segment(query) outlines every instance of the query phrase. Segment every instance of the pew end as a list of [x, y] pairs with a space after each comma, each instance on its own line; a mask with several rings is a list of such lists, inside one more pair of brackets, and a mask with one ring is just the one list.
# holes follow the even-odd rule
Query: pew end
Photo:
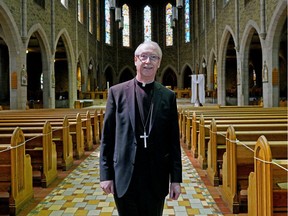
[[[30, 155], [25, 153], [25, 138], [22, 130], [18, 126], [11, 135], [11, 144], [0, 144], [1, 157], [0, 158], [0, 174], [1, 178], [0, 183], [0, 214], [17, 215], [23, 207], [25, 205], [32, 199], [34, 195], [32, 179], [32, 172], [31, 159]], [[12, 178], [12, 176], [16, 176], [16, 178]]]
[[[233, 213], [243, 213], [247, 212], [247, 196], [248, 180], [250, 172], [254, 172], [254, 152], [257, 150], [252, 151], [255, 147], [256, 143], [255, 141], [263, 134], [271, 139], [270, 144], [271, 151], [278, 154], [274, 156], [278, 159], [287, 157], [287, 131], [235, 131], [234, 126], [229, 126], [227, 130], [226, 137], [226, 151], [223, 156], [223, 183], [221, 186], [221, 191], [223, 198], [227, 203], [229, 207]], [[254, 138], [258, 136], [257, 139]]]
[[[261, 135], [258, 139], [254, 151], [254, 171], [250, 173], [249, 177], [248, 196], [248, 216], [262, 216], [283, 215], [287, 215], [288, 208], [287, 201], [288, 201], [287, 196], [288, 192], [287, 188], [287, 170], [288, 166], [287, 151], [287, 144], [283, 143], [283, 151], [279, 152], [279, 150], [273, 150], [273, 145], [269, 144], [265, 136]], [[281, 188], [282, 183], [285, 187]]]

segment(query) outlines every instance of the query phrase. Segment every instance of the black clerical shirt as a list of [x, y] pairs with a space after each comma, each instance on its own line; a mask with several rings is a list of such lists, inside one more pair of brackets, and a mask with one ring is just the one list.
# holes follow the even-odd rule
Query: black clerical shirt
[[[133, 193], [140, 194], [144, 194], [140, 192], [145, 189], [145, 197], [141, 197], [144, 199], [152, 199], [154, 192], [150, 191], [151, 193], [144, 188], [151, 187], [151, 175], [152, 175], [150, 167], [151, 163], [150, 157], [149, 138], [148, 136], [147, 141], [147, 148], [144, 147], [144, 139], [139, 137], [144, 134], [144, 128], [143, 124], [147, 123], [146, 128], [146, 132], [149, 137], [150, 117], [152, 114], [151, 104], [153, 96], [154, 86], [154, 82], [147, 84], [144, 86], [140, 82], [135, 79], [135, 126], [135, 134], [137, 142], [137, 149], [136, 156], [132, 178], [132, 180], [128, 190], [128, 194]], [[141, 120], [140, 112], [143, 112], [144, 119]], [[151, 109], [150, 114], [148, 113]]]
[[[150, 125], [151, 121], [153, 108], [152, 101], [153, 94], [154, 90], [154, 82], [147, 84], [144, 85], [140, 82], [135, 79], [135, 92], [136, 102], [135, 106], [136, 110], [135, 114], [136, 135], [138, 146], [139, 147], [143, 147], [144, 145], [144, 139], [139, 137], [144, 134], [144, 127], [146, 130], [146, 132], [148, 136], [149, 136]], [[148, 137], [147, 141], [149, 141], [149, 137]]]

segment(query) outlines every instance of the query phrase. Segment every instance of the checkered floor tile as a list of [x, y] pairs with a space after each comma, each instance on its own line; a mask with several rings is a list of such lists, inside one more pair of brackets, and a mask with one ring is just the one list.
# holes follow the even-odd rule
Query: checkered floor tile
[[[41, 216], [61, 216], [59, 215], [68, 216], [72, 215], [87, 216], [91, 215], [108, 216], [116, 216], [118, 215], [112, 195], [105, 195], [99, 186], [99, 147], [88, 157], [72, 172], [41, 202], [27, 215], [32, 216], [38, 215]], [[184, 151], [182, 151], [183, 175], [183, 182], [181, 186], [182, 193], [178, 200], [174, 201], [167, 198], [165, 204], [163, 216], [173, 216], [212, 215], [222, 215], [215, 202]]]

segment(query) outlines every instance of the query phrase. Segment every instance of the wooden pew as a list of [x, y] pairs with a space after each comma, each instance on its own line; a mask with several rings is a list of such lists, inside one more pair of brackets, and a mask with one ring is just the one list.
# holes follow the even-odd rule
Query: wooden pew
[[[254, 121], [255, 120], [265, 122], [266, 120], [271, 121], [275, 121], [275, 119], [277, 119], [276, 121], [288, 122], [287, 117], [287, 112], [285, 113], [276, 113], [276, 114], [271, 111], [267, 112], [257, 113], [255, 110], [254, 115], [252, 111], [246, 112], [239, 113], [234, 111], [230, 113], [226, 112], [217, 112], [219, 113], [212, 112], [208, 115], [209, 114], [205, 113], [205, 120], [211, 121], [214, 117], [217, 121], [224, 121], [228, 122], [230, 120], [231, 124], [236, 123], [239, 121], [248, 120]], [[200, 116], [197, 116], [195, 111], [191, 119], [187, 119], [185, 132], [186, 130], [186, 136], [185, 143], [187, 144], [188, 148], [192, 150], [192, 154], [196, 159], [198, 156], [198, 142], [199, 124], [199, 120]], [[191, 141], [188, 140], [191, 139]]]
[[287, 183], [287, 164], [288, 166], [287, 154], [281, 155], [278, 151], [276, 155], [272, 153], [269, 143], [265, 136], [260, 136], [256, 144], [254, 152], [254, 172], [251, 172], [249, 176], [248, 197], [248, 216], [262, 216], [283, 215], [287, 215], [288, 210], [287, 197], [288, 191], [279, 187], [279, 183]]
[[[223, 198], [233, 213], [247, 212], [247, 197], [245, 193], [247, 194], [248, 180], [249, 173], [253, 171], [254, 167], [254, 158], [253, 150], [255, 146], [257, 140], [261, 135], [265, 135], [269, 141], [271, 150], [276, 154], [283, 155], [283, 154], [287, 155], [287, 149], [288, 141], [287, 143], [288, 131], [235, 131], [233, 126], [229, 126], [227, 130], [226, 137], [226, 151], [223, 155], [223, 166], [222, 170], [223, 176], [223, 184], [219, 187]], [[236, 144], [236, 139], [238, 141]]]
[[[66, 112], [66, 109], [62, 109], [59, 111], [65, 112], [69, 117], [73, 116], [73, 117], [79, 113], [81, 114], [81, 119], [83, 127], [85, 134], [84, 132], [85, 138], [84, 136], [85, 148], [88, 149], [88, 150], [92, 148], [93, 143], [98, 144], [100, 143], [101, 130], [103, 122], [104, 114], [104, 113], [103, 109], [72, 109], [74, 110], [68, 109]], [[87, 126], [88, 130], [86, 132], [86, 128]]]
[[[195, 139], [195, 136], [193, 139], [192, 136], [194, 135], [191, 130], [191, 129], [193, 126], [193, 120], [196, 119], [197, 113], [198, 112], [199, 113], [206, 110], [206, 111], [209, 110], [209, 111], [218, 110], [219, 108], [219, 106], [208, 106], [210, 107], [205, 107], [205, 109], [202, 108], [204, 107], [199, 107], [191, 109], [185, 109], [181, 110], [180, 115], [180, 121], [179, 125], [180, 131], [180, 136], [183, 140], [186, 145], [187, 145], [188, 149], [191, 149], [192, 145], [192, 143]], [[197, 152], [195, 156], [197, 157]]]
[[[30, 154], [33, 170], [34, 171], [40, 170], [41, 175], [40, 178], [42, 187], [48, 187], [57, 177], [57, 157], [56, 146], [52, 139], [52, 129], [49, 121], [46, 121], [42, 130], [42, 134], [39, 130], [33, 131], [32, 129], [31, 134], [25, 131], [24, 132], [25, 137], [30, 139], [26, 141], [26, 153]], [[42, 157], [40, 156], [42, 151]]]
[[21, 129], [17, 127], [14, 131], [10, 136], [11, 141], [7, 144], [3, 143], [0, 143], [0, 215], [17, 215], [23, 206], [25, 205], [33, 198], [34, 194], [32, 183], [32, 172], [31, 159], [30, 155], [25, 153], [25, 138], [23, 133]]
[[[92, 118], [91, 115], [91, 111], [89, 110], [75, 110], [65, 109], [65, 111], [63, 110], [65, 114], [69, 119], [69, 121], [71, 125], [71, 133], [74, 134], [79, 131], [78, 137], [81, 133], [81, 136], [76, 138], [78, 141], [83, 139], [84, 140], [80, 142], [80, 146], [77, 142], [75, 145], [77, 148], [76, 157], [79, 158], [84, 154], [84, 149], [89, 150], [93, 149], [93, 137], [96, 129], [98, 128], [94, 129], [91, 124], [95, 124], [95, 119], [94, 114]], [[61, 115], [61, 111], [60, 109], [57, 113]], [[80, 133], [81, 130], [83, 130], [83, 134], [82, 132]], [[79, 128], [82, 127], [82, 129]]]
[[[75, 117], [79, 112], [81, 115], [81, 119], [84, 131], [85, 130], [87, 130], [84, 128], [88, 127], [88, 131], [87, 132], [83, 134], [87, 137], [83, 137], [85, 138], [85, 146], [87, 149], [91, 149], [94, 142], [96, 144], [100, 142], [100, 124], [101, 118], [103, 122], [103, 109], [60, 109], [56, 109], [58, 114], [62, 112], [70, 118], [75, 118]], [[50, 112], [49, 109], [48, 112]]]
[[[99, 122], [97, 116], [95, 117], [94, 118], [95, 112], [92, 118], [91, 116], [91, 112], [87, 109], [85, 113], [83, 111], [79, 113], [77, 109], [77, 113], [72, 112], [70, 111], [69, 110], [68, 115], [66, 111], [67, 116], [70, 117], [70, 122], [71, 120], [71, 116], [73, 120], [76, 113], [76, 122], [75, 127], [72, 125], [71, 129], [71, 133], [73, 134], [78, 133], [76, 132], [81, 133], [81, 137], [77, 137], [78, 143], [81, 139], [80, 145], [77, 143], [74, 145], [78, 147], [77, 148], [76, 157], [79, 158], [84, 154], [84, 149], [90, 151], [93, 147], [93, 140], [94, 134], [98, 132], [96, 130], [99, 128], [93, 128], [94, 124], [95, 126], [95, 121]], [[83, 130], [83, 133], [79, 131]], [[79, 136], [79, 134], [76, 135]], [[98, 115], [97, 113], [95, 114]]]
[[[185, 125], [188, 124], [192, 125], [192, 121], [197, 119], [201, 114], [204, 114], [206, 118], [207, 117], [214, 117], [219, 116], [224, 119], [226, 118], [230, 118], [231, 114], [237, 114], [240, 118], [244, 118], [247, 116], [257, 116], [262, 117], [260, 116], [267, 117], [267, 113], [270, 117], [268, 118], [275, 118], [278, 116], [285, 118], [286, 115], [287, 117], [287, 110], [277, 107], [269, 108], [251, 107], [247, 107], [239, 106], [230, 108], [220, 107], [213, 107], [208, 106], [210, 107], [198, 107], [181, 110], [181, 121], [180, 125], [181, 131], [181, 137], [186, 135], [188, 131], [188, 136], [189, 134], [189, 125]], [[187, 137], [184, 141], [188, 143], [190, 142], [188, 138], [190, 137]]]
[[187, 98], [191, 97], [192, 94], [191, 89], [176, 89], [172, 90], [176, 93], [176, 97], [179, 98], [184, 98], [189, 97]]
[[181, 128], [182, 128], [181, 135], [182, 139], [189, 149], [191, 149], [192, 153], [195, 158], [199, 157], [198, 152], [199, 154], [198, 143], [198, 138], [200, 129], [199, 127], [201, 115], [204, 113], [205, 119], [207, 121], [211, 121], [212, 118], [216, 118], [218, 122], [218, 120], [227, 122], [232, 120], [231, 124], [234, 122], [246, 120], [246, 119], [257, 120], [267, 119], [268, 121], [278, 119], [282, 121], [288, 122], [287, 117], [287, 110], [280, 108], [257, 108], [259, 109], [251, 108], [236, 107], [230, 110], [228, 108], [212, 109], [199, 110], [191, 112], [192, 111], [182, 111], [181, 117], [182, 121]]
[[104, 117], [104, 113], [103, 109], [95, 109], [91, 110], [88, 111], [90, 111], [91, 125], [93, 133], [93, 143], [98, 144], [100, 143], [101, 135], [101, 130], [103, 122]]
[[[41, 125], [44, 120], [49, 119], [53, 128], [55, 127], [58, 128], [63, 124], [63, 120], [61, 117], [57, 118], [53, 117], [49, 118], [48, 116], [40, 116], [33, 118], [29, 116], [28, 116], [21, 118], [17, 116], [13, 118], [11, 116], [10, 119], [5, 119], [1, 118], [0, 121], [0, 127], [3, 126], [18, 126], [22, 127], [30, 125], [36, 126], [37, 125]], [[73, 147], [73, 156], [77, 159], [81, 158], [84, 154], [84, 132], [82, 126], [82, 121], [81, 114], [77, 113], [76, 118], [73, 122], [69, 120], [70, 129], [70, 133], [72, 137]]]
[[82, 100], [78, 100], [74, 101], [74, 108], [78, 109], [81, 108], [88, 107], [93, 105], [93, 100], [87, 99], [80, 99]]
[[74, 153], [77, 159], [81, 158], [84, 154], [84, 132], [82, 128], [81, 114], [77, 113], [76, 118], [76, 124], [74, 124], [70, 125], [70, 133], [72, 137], [73, 146], [74, 150]]
[[[79, 119], [75, 119], [75, 116], [81, 120], [82, 129], [84, 130], [84, 141], [85, 147], [87, 150], [91, 150], [93, 146], [93, 134], [91, 120], [91, 115], [89, 110], [84, 110], [85, 112], [82, 111], [81, 113], [77, 111], [68, 109], [58, 109], [58, 111], [47, 110], [43, 110], [35, 112], [34, 113], [26, 111], [27, 112], [8, 112], [5, 116], [1, 116], [0, 122], [12, 122], [16, 120], [19, 122], [25, 122], [29, 121], [32, 122], [36, 122], [45, 120], [49, 120], [51, 123], [58, 121], [62, 121], [63, 116], [67, 116], [71, 125], [76, 124], [80, 124]], [[76, 131], [72, 131], [72, 128], [70, 131], [75, 134]], [[77, 117], [78, 113], [80, 115]], [[74, 128], [76, 127], [71, 127]]]
[[[209, 179], [213, 186], [218, 186], [221, 182], [220, 175], [220, 171], [222, 164], [223, 159], [223, 155], [226, 150], [226, 134], [227, 128], [231, 125], [239, 131], [244, 130], [260, 130], [258, 131], [267, 130], [287, 130], [287, 120], [281, 119], [257, 119], [253, 120], [249, 119], [245, 120], [228, 120], [230, 121], [222, 120], [217, 120], [217, 125], [214, 117], [210, 123], [209, 130], [210, 136], [208, 145], [207, 150], [207, 175]], [[210, 122], [205, 120], [205, 125]]]
[[99, 123], [100, 127], [99, 126], [100, 135], [100, 139], [101, 139], [103, 127], [104, 119], [104, 112], [102, 108], [100, 111], [99, 119]]
[[94, 115], [92, 116], [91, 117], [91, 123], [93, 132], [93, 136], [94, 140], [92, 141], [96, 144], [99, 144], [101, 139], [101, 135], [103, 126], [104, 114], [104, 110], [102, 109], [98, 109], [100, 110], [95, 109], [94, 111]]
[[74, 155], [73, 150], [73, 146], [72, 137], [70, 133], [70, 125], [67, 116], [65, 116], [63, 120], [63, 124], [61, 125], [55, 125], [51, 128], [53, 128], [53, 140], [56, 144], [57, 154], [57, 167], [63, 170], [69, 170], [71, 166], [72, 166], [74, 161], [73, 156]]
[[179, 133], [180, 140], [182, 137], [182, 121], [183, 117], [184, 109], [180, 108], [178, 108], [177, 112], [178, 110], [178, 119], [179, 131], [180, 135]]
[[[57, 155], [55, 143], [52, 140], [52, 131], [51, 126], [49, 121], [47, 121], [40, 127], [26, 127], [21, 128], [26, 138], [26, 153], [31, 156], [31, 162], [33, 170], [33, 183], [36, 185], [41, 185], [42, 187], [46, 187], [50, 185], [57, 177]], [[4, 142], [9, 140], [12, 133], [15, 128], [13, 127], [1, 127], [0, 130], [1, 138], [0, 136], [0, 141]]]
[[91, 121], [91, 116], [89, 111], [86, 112], [86, 117], [85, 121], [80, 120], [82, 121], [82, 129], [84, 130], [84, 134], [86, 134], [86, 136], [84, 136], [85, 149], [89, 151], [90, 150], [93, 148], [93, 133]]
[[[52, 135], [53, 141], [56, 145], [57, 157], [57, 167], [64, 170], [68, 170], [73, 164], [74, 160], [73, 159], [73, 147], [72, 138], [70, 134], [70, 124], [66, 115], [62, 120], [60, 119], [56, 121], [55, 122], [50, 120], [50, 124], [52, 128]], [[6, 122], [6, 120], [0, 120], [0, 128], [4, 128], [11, 127], [12, 129], [18, 126], [22, 128], [27, 128], [24, 130], [28, 130], [28, 128], [32, 128], [41, 127], [45, 121], [46, 120], [42, 118], [29, 120], [29, 118], [19, 120], [17, 118], [13, 119], [10, 119], [10, 121]]]
[[[217, 137], [217, 128], [215, 119], [213, 119], [210, 125], [210, 131], [209, 129], [210, 136], [207, 153], [207, 174], [208, 178], [214, 187], [215, 186], [219, 186], [220, 180], [219, 178], [220, 174], [220, 169], [218, 163], [219, 160], [223, 161], [222, 157], [224, 153], [226, 150], [226, 141], [224, 138], [224, 134], [220, 134], [219, 132]], [[220, 139], [222, 140], [223, 144], [221, 144]], [[225, 141], [225, 146], [224, 144]]]
[[206, 152], [208, 148], [208, 144], [210, 137], [209, 129], [206, 127], [205, 126], [205, 122], [203, 114], [202, 114], [199, 121], [199, 125], [198, 142], [198, 158], [197, 158], [200, 164], [200, 166], [202, 169], [206, 169], [207, 167], [207, 161]]
[[99, 114], [100, 116], [100, 114], [96, 108], [94, 112], [94, 116], [95, 117], [91, 118], [91, 122], [93, 130], [93, 134], [94, 140], [92, 141], [96, 144], [100, 143], [100, 123], [99, 125], [100, 120], [99, 118], [101, 117], [97, 115]]
[[107, 99], [108, 91], [106, 90], [102, 91], [95, 91], [83, 92], [82, 95], [83, 98], [92, 99]]

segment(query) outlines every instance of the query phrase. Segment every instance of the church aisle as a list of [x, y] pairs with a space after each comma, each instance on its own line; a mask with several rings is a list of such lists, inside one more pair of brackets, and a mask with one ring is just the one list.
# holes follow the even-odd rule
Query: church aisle
[[[93, 152], [75, 169], [34, 208], [28, 215], [31, 216], [39, 215], [43, 216], [48, 215], [50, 216], [59, 215], [67, 216], [72, 215], [79, 215], [83, 216], [88, 215], [98, 215], [103, 216], [114, 215], [118, 215], [112, 195], [105, 195], [99, 185], [99, 147]], [[183, 182], [181, 185], [182, 194], [177, 201], [166, 199], [164, 212], [164, 216], [177, 215], [175, 216], [196, 215], [222, 215], [213, 198], [210, 194], [207, 188], [194, 168], [189, 158], [182, 148], [183, 178]]]

